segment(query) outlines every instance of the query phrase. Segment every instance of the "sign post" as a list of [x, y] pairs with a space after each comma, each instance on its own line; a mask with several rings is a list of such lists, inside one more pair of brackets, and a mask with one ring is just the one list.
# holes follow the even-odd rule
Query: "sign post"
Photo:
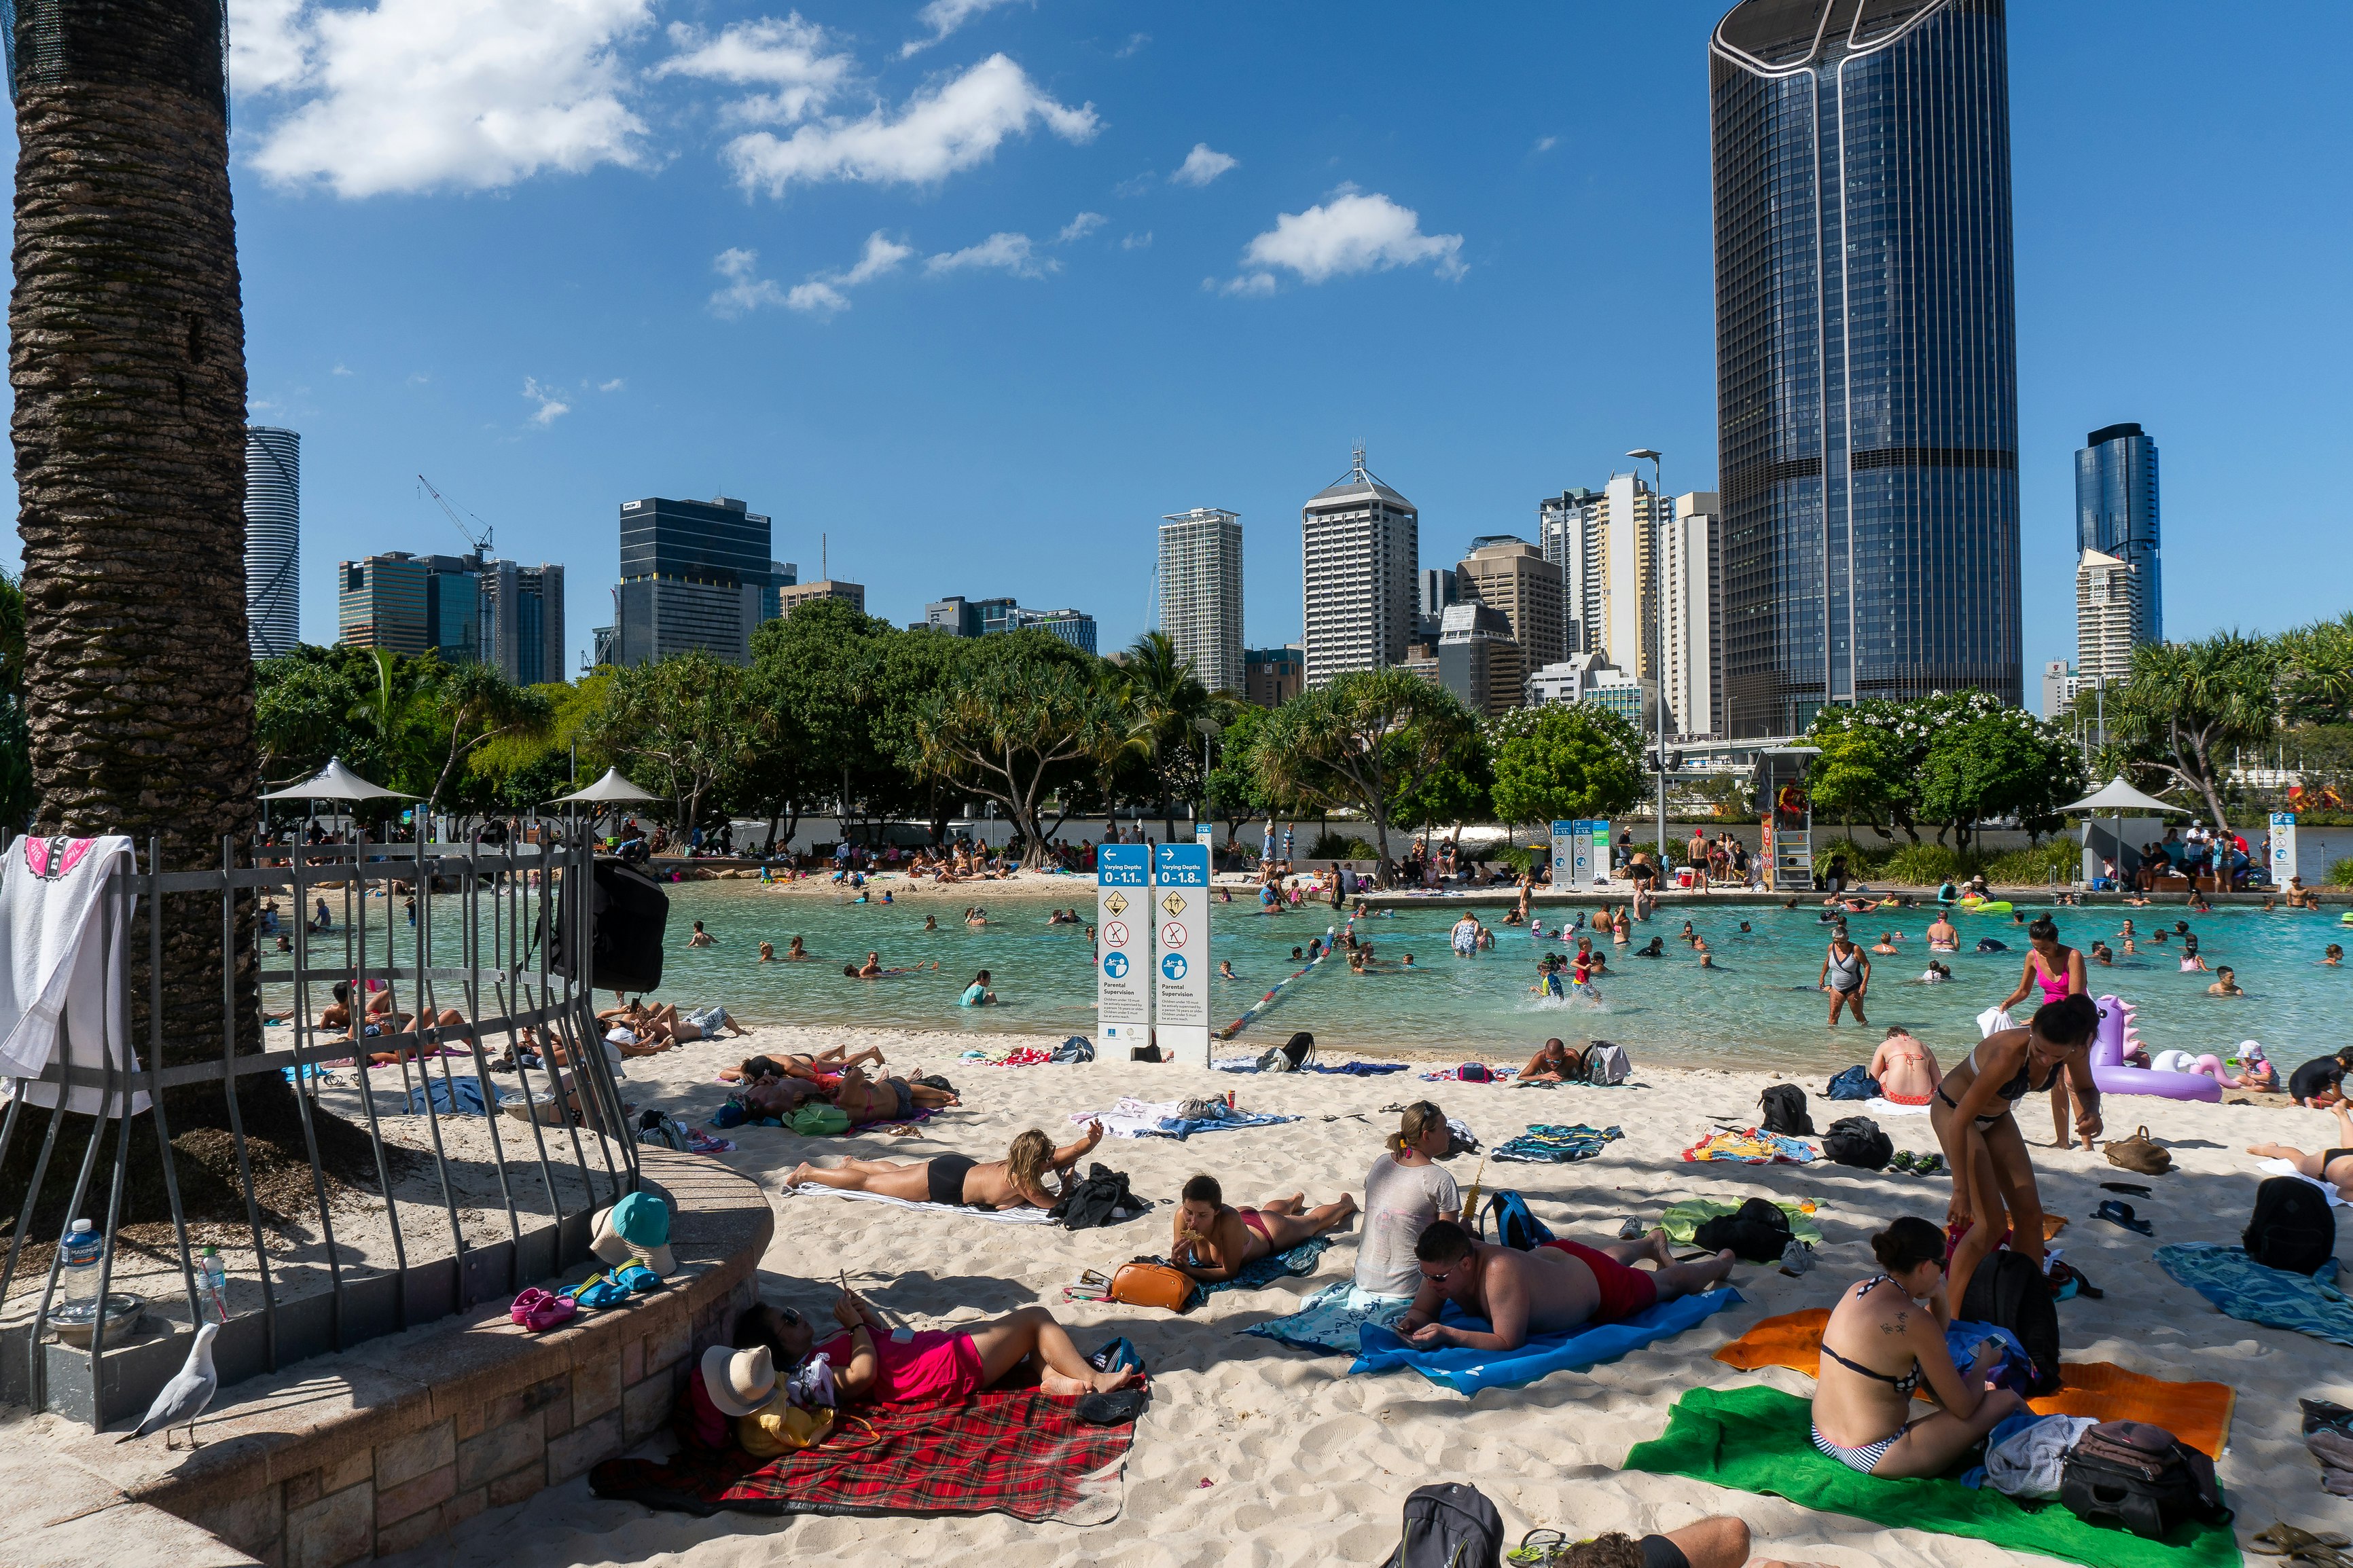
[[1210, 954], [1209, 854], [1207, 845], [1176, 843], [1153, 846], [1151, 900], [1154, 971], [1153, 984], [1163, 1057], [1183, 1060], [1181, 1053], [1198, 1047], [1204, 1066], [1210, 1060], [1209, 991]]
[[1555, 890], [1563, 891], [1583, 887], [1583, 882], [1577, 874], [1577, 834], [1583, 824], [1577, 821], [1555, 820], [1550, 823], [1551, 883]]
[[2297, 869], [2296, 816], [2294, 812], [2276, 812], [2270, 815], [2268, 858], [2271, 880], [2274, 888], [2284, 889]]
[[1105, 843], [1097, 847], [1096, 972], [1099, 1049], [1108, 1051], [1122, 1046], [1141, 1047], [1151, 1041], [1150, 990], [1145, 974], [1151, 945], [1145, 936], [1153, 918], [1149, 846]]

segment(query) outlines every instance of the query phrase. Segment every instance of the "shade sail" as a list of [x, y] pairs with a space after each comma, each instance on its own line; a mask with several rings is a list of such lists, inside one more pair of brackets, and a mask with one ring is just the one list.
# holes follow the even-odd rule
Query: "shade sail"
[[338, 800], [351, 802], [384, 798], [414, 799], [418, 797], [376, 785], [353, 772], [334, 757], [321, 772], [310, 779], [261, 795], [261, 800]]
[[2121, 775], [2094, 794], [2058, 809], [2063, 812], [2091, 812], [2118, 814], [2123, 812], [2194, 815], [2190, 808], [2158, 800], [2130, 785]]
[[614, 766], [592, 784], [571, 795], [557, 798], [549, 804], [602, 804], [620, 802], [656, 801], [662, 798], [638, 786], [625, 777]]

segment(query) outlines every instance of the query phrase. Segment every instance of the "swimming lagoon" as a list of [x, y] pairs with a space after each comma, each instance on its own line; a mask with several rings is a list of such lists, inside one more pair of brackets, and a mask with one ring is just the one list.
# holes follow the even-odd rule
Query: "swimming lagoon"
[[[1548, 1036], [1617, 1040], [1640, 1061], [1683, 1067], [1777, 1068], [1808, 1075], [1866, 1059], [1887, 1025], [1904, 1025], [1946, 1057], [1978, 1037], [1975, 1016], [2016, 987], [2028, 943], [2006, 916], [1955, 915], [1963, 951], [1943, 957], [1954, 979], [1923, 985], [1931, 910], [1888, 910], [1850, 917], [1851, 931], [1866, 950], [1884, 931], [1902, 934], [1899, 955], [1873, 955], [1867, 1027], [1826, 1028], [1827, 999], [1815, 986], [1829, 936], [1817, 910], [1726, 905], [1675, 908], [1636, 928], [1632, 948], [1613, 947], [1598, 1003], [1535, 994], [1535, 959], [1575, 943], [1498, 925], [1493, 950], [1458, 960], [1446, 937], [1464, 906], [1437, 901], [1359, 921], [1377, 963], [1365, 975], [1329, 963], [1295, 986], [1220, 1054], [1266, 1048], [1296, 1029], [1313, 1030], [1325, 1054], [1356, 1047], [1523, 1056]], [[684, 1005], [724, 1005], [746, 1024], [845, 1025], [1062, 1035], [1092, 1033], [1093, 968], [1085, 925], [1050, 925], [1050, 906], [1092, 910], [1092, 880], [1071, 878], [1066, 888], [988, 901], [989, 923], [970, 929], [936, 896], [903, 904], [854, 903], [736, 882], [673, 884], [662, 996]], [[2323, 948], [2353, 933], [2327, 914], [2228, 909], [2193, 919], [2178, 908], [2052, 910], [2063, 941], [2086, 949], [2095, 937], [2116, 948], [2127, 915], [2143, 936], [2141, 953], [2092, 967], [2092, 991], [2134, 1001], [2147, 1047], [2232, 1055], [2242, 1040], [2259, 1039], [2283, 1068], [2347, 1043], [2353, 969], [2321, 966]], [[1296, 967], [1289, 954], [1335, 922], [1328, 908], [1266, 917], [1242, 896], [1214, 908], [1211, 959], [1231, 963], [1237, 979], [1213, 981], [1214, 1016], [1229, 1022]], [[2209, 965], [2232, 964], [2248, 996], [2226, 1001], [2205, 994], [2213, 974], [2179, 970], [2179, 942], [2151, 949], [2145, 935], [2187, 918]], [[840, 971], [872, 950], [885, 966], [940, 965], [873, 982], [847, 979]], [[957, 997], [984, 967], [1003, 1005], [964, 1009]], [[805, 939], [809, 962], [757, 963], [761, 941], [784, 952], [793, 935]], [[1704, 971], [1678, 935], [1686, 918], [1715, 954], [1716, 970]], [[1653, 961], [1630, 956], [1654, 934], [1665, 938], [1666, 957]], [[716, 946], [684, 946], [695, 920], [703, 921]], [[1575, 910], [1539, 910], [1548, 933]], [[1972, 952], [1984, 935], [2010, 944], [2008, 952]], [[1504, 911], [1490, 906], [1472, 910], [1492, 924]]]

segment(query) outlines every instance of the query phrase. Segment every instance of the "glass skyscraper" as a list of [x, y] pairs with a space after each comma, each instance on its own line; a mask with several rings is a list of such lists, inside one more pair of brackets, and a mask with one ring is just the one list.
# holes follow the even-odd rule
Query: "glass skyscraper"
[[2161, 588], [2158, 447], [2137, 423], [2121, 423], [2090, 432], [2084, 447], [2075, 453], [2075, 494], [2079, 561], [2084, 552], [2098, 552], [2124, 562], [2139, 581], [2131, 639], [2134, 647], [2162, 642]]
[[2001, 0], [1743, 0], [1720, 21], [1710, 46], [1715, 214], [1725, 726], [1734, 738], [1796, 733], [1822, 704], [1976, 689], [2017, 704], [2021, 696], [2015, 336], [2004, 5]]

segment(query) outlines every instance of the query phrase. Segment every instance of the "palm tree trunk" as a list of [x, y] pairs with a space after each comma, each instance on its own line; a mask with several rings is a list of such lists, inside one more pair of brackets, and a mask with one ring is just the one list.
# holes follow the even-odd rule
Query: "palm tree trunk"
[[[37, 831], [46, 834], [121, 834], [160, 840], [164, 869], [217, 868], [222, 835], [246, 837], [255, 822], [254, 683], [243, 585], [246, 379], [239, 277], [228, 173], [221, 0], [17, 0], [19, 61], [11, 374], [27, 617], [26, 687]], [[221, 925], [216, 900], [197, 895], [166, 900], [162, 983], [165, 1062], [219, 1058], [224, 1036]], [[251, 895], [237, 904], [234, 1034], [242, 1050], [260, 1048]], [[174, 1131], [208, 1121], [216, 1089], [174, 1091]], [[137, 1037], [146, 1037], [144, 946], [131, 989]], [[247, 1118], [281, 1082], [273, 1075], [245, 1079]]]

